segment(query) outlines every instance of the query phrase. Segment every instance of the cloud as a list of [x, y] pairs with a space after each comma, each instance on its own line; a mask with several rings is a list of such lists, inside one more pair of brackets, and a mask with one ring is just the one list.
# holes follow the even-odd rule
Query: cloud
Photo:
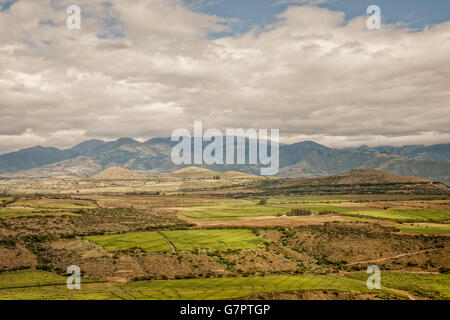
[[[279, 128], [283, 141], [312, 140], [335, 146], [449, 142], [450, 88], [450, 23], [445, 23], [417, 32], [393, 25], [383, 25], [382, 30], [367, 30], [365, 16], [345, 22], [344, 13], [311, 6], [291, 6], [280, 15], [275, 23], [242, 34], [223, 37], [209, 36], [227, 29], [234, 22], [220, 17], [190, 11], [183, 2], [176, 0], [135, 0], [132, 5], [126, 0], [113, 0], [107, 6], [98, 1], [78, 0], [83, 13], [82, 30], [66, 30], [66, 8], [72, 1], [20, 0], [0, 14], [0, 110], [2, 119], [0, 152], [38, 144], [66, 147], [83, 140], [93, 138], [113, 139], [124, 136], [141, 137], [169, 136], [175, 128], [192, 128], [194, 120], [203, 120], [204, 126], [214, 128]], [[120, 26], [121, 34], [112, 31], [116, 26]]]
[[278, 0], [277, 3], [278, 4], [286, 4], [303, 5], [313, 5], [315, 6], [329, 2], [329, 0]]

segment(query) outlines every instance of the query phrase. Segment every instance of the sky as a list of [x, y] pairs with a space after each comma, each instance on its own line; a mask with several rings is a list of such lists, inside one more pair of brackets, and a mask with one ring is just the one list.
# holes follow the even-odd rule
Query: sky
[[[86, 140], [96, 138], [106, 140], [128, 137], [144, 140], [154, 137], [167, 137], [177, 128], [192, 129], [194, 120], [202, 120], [204, 128], [280, 129], [280, 140], [285, 143], [310, 140], [332, 147], [450, 143], [450, 0], [392, 0], [132, 0], [95, 1], [91, 0], [0, 0], [0, 154], [37, 145], [65, 148]], [[66, 26], [68, 6], [78, 4], [82, 10], [81, 30], [69, 30]], [[368, 30], [366, 6], [377, 3], [381, 10], [381, 29]]]

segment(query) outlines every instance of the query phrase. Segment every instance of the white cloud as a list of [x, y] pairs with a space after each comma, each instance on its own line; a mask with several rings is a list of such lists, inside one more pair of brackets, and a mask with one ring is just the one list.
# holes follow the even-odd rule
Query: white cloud
[[276, 2], [279, 4], [289, 4], [306, 5], [318, 5], [323, 4], [329, 2], [329, 0], [280, 0]]
[[[233, 21], [190, 11], [179, 0], [135, 0], [132, 5], [126, 0], [114, 0], [109, 8], [98, 1], [78, 0], [84, 14], [81, 30], [70, 31], [65, 28], [66, 8], [72, 1], [61, 0], [55, 8], [50, 0], [21, 0], [0, 15], [0, 112], [2, 119], [0, 130], [0, 152], [37, 144], [67, 146], [89, 138], [101, 138], [169, 136], [173, 129], [181, 127], [191, 128], [194, 120], [203, 120], [204, 127], [231, 128], [280, 128], [283, 141], [298, 139], [313, 140], [331, 145], [431, 143], [449, 142], [450, 90], [450, 23], [441, 24], [418, 32], [387, 25], [380, 30], [367, 30], [364, 16], [345, 23], [344, 14], [310, 6], [293, 6], [288, 8], [274, 24], [239, 35], [211, 39], [210, 34], [225, 30]], [[115, 26], [120, 25], [125, 37], [114, 37]], [[110, 35], [101, 39], [98, 34]]]

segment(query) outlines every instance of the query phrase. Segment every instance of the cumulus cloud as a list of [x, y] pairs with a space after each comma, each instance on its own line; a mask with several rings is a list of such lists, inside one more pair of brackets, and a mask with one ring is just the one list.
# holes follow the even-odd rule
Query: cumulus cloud
[[384, 25], [381, 30], [366, 30], [365, 15], [347, 22], [343, 13], [312, 6], [291, 6], [279, 16], [275, 23], [242, 34], [223, 37], [214, 36], [228, 29], [233, 22], [219, 17], [191, 11], [180, 0], [113, 0], [109, 2], [78, 0], [83, 13], [81, 30], [66, 30], [67, 8], [73, 1], [20, 0], [0, 14], [0, 108], [2, 123], [0, 130], [0, 153], [37, 144], [65, 147], [89, 138], [113, 139], [124, 136], [143, 137], [168, 136], [176, 128], [192, 128], [194, 120], [203, 120], [204, 126], [214, 128], [279, 128], [283, 141], [312, 140], [332, 146], [449, 142], [450, 88], [450, 23], [445, 23], [417, 32], [393, 25]]
[[278, 0], [277, 4], [288, 4], [307, 5], [315, 5], [315, 6], [329, 2], [329, 0]]

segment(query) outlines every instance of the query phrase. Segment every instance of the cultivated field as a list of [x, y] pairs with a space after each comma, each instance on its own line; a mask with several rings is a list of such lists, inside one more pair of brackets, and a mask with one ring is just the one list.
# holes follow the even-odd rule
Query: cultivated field
[[[8, 191], [0, 197], [0, 299], [449, 299], [450, 243], [450, 197], [440, 186], [436, 194], [412, 192], [393, 193], [392, 184], [385, 194], [378, 192], [382, 186], [371, 185], [377, 194], [337, 193], [327, 194], [316, 185], [308, 193], [288, 192], [282, 194], [274, 181], [237, 173], [216, 175], [210, 172], [184, 170], [174, 174], [126, 179], [126, 172], [121, 171], [119, 179], [109, 179], [103, 174], [94, 179], [79, 179], [1, 180], [2, 188]], [[82, 273], [82, 289], [73, 291], [68, 290], [66, 268], [71, 265], [79, 266]], [[374, 264], [381, 268], [381, 290], [367, 289], [367, 267]], [[289, 191], [296, 186], [288, 181]], [[346, 183], [344, 191], [351, 187]]]

